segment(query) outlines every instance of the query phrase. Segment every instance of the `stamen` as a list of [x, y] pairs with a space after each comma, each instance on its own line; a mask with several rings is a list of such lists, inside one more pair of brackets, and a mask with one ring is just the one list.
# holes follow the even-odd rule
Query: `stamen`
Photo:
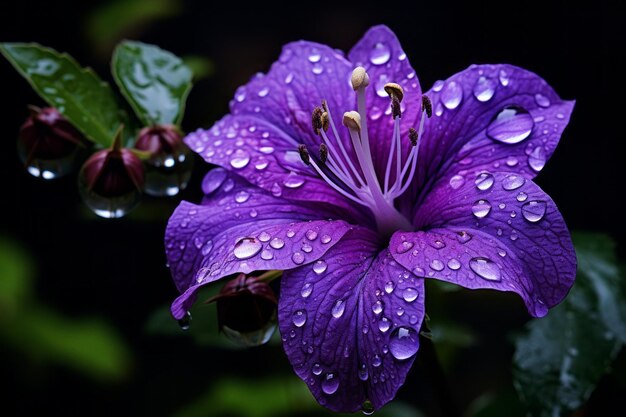
[[397, 98], [400, 103], [403, 99], [404, 93], [402, 88], [399, 84], [395, 83], [388, 83], [384, 85], [384, 89], [390, 97], [397, 97]]
[[301, 144], [299, 145], [298, 146], [298, 151], [302, 160], [306, 165], [310, 165], [310, 158], [306, 145], [302, 144]]
[[417, 132], [413, 127], [409, 128], [409, 140], [410, 140], [413, 147], [417, 146], [418, 136]]
[[323, 143], [321, 144], [320, 145], [319, 151], [320, 157], [320, 161], [325, 164], [328, 157], [328, 147], [326, 146], [327, 145]]
[[329, 128], [329, 117], [328, 112], [324, 111], [321, 116], [321, 121], [324, 132], [327, 132]]
[[428, 118], [431, 118], [432, 114], [432, 105], [431, 101], [429, 97], [425, 95], [422, 95], [422, 111], [425, 111]]
[[348, 129], [353, 130], [360, 131], [361, 129], [361, 117], [358, 112], [354, 111], [348, 111], [350, 112], [345, 112], [343, 118], [343, 123]]
[[364, 68], [359, 66], [353, 70], [351, 78], [351, 83], [354, 90], [357, 91], [359, 88], [368, 86], [370, 81], [369, 76]]
[[391, 98], [391, 104], [392, 114], [394, 119], [402, 117], [401, 116], [401, 111], [400, 102], [397, 97], [393, 96]]
[[316, 106], [312, 113], [312, 126], [314, 131], [316, 135], [320, 135], [320, 129], [323, 129], [322, 116], [323, 113], [321, 108]]

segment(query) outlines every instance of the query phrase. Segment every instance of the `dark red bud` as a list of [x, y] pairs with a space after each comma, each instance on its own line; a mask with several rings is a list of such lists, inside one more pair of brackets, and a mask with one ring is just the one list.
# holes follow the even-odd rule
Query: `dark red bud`
[[144, 182], [144, 169], [140, 159], [128, 149], [123, 148], [121, 149], [107, 149], [96, 152], [87, 160], [83, 166], [83, 174], [85, 178], [88, 189], [104, 197], [114, 197], [123, 195], [133, 191], [142, 189]]
[[176, 126], [172, 125], [155, 125], [157, 126], [145, 127], [139, 133], [134, 147], [139, 150], [149, 152], [154, 156], [167, 154], [168, 155], [174, 155], [180, 153], [185, 146], [182, 140], [182, 134]]

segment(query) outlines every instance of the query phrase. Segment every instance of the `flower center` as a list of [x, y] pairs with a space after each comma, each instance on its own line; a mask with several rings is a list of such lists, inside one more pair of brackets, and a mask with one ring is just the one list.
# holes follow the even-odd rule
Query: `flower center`
[[[413, 224], [395, 208], [394, 201], [409, 188], [416, 170], [420, 139], [423, 132], [425, 116], [430, 114], [430, 100], [423, 95], [422, 109], [423, 113], [418, 132], [411, 126], [408, 139], [413, 144], [407, 156], [403, 152], [400, 124], [401, 114], [400, 104], [403, 98], [403, 90], [398, 84], [392, 83], [385, 84], [385, 91], [389, 94], [392, 115], [394, 124], [385, 171], [384, 180], [380, 181], [374, 166], [367, 127], [367, 112], [365, 100], [365, 89], [369, 84], [369, 77], [364, 68], [358, 66], [352, 73], [352, 85], [357, 97], [358, 111], [351, 111], [344, 113], [342, 123], [349, 131], [352, 147], [347, 149], [340, 137], [338, 130], [326, 101], [312, 112], [312, 122], [315, 133], [321, 136], [322, 141], [318, 160], [311, 158], [305, 146], [299, 145], [300, 155], [305, 163], [312, 166], [320, 176], [332, 187], [347, 198], [370, 209], [375, 217], [378, 231], [384, 236], [389, 236], [398, 230], [413, 230]], [[350, 150], [355, 157], [350, 156]]]

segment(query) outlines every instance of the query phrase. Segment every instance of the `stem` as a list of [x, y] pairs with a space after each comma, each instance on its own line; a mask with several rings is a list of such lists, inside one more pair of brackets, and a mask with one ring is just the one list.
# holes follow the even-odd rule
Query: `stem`
[[457, 408], [449, 385], [447, 381], [445, 373], [438, 358], [434, 345], [431, 339], [420, 336], [421, 341], [420, 346], [420, 352], [422, 359], [422, 363], [431, 379], [436, 398], [440, 409], [442, 417], [461, 417], [461, 414]]

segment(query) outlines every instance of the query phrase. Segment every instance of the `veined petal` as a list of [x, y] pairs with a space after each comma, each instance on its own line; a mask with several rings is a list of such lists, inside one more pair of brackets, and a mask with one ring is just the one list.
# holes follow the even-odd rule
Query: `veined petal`
[[576, 270], [576, 256], [568, 229], [554, 202], [534, 183], [520, 174], [504, 173], [482, 173], [475, 180], [467, 181], [457, 187], [443, 183], [427, 197], [416, 215], [416, 223], [421, 231], [410, 233], [398, 232], [393, 235], [390, 243], [391, 253], [398, 262], [418, 275], [448, 281], [471, 289], [486, 288], [515, 292], [522, 297], [530, 314], [540, 317], [546, 314], [549, 308], [557, 304], [566, 296], [574, 281]]
[[201, 206], [183, 201], [174, 212], [167, 226], [165, 239], [167, 259], [177, 288], [183, 294], [172, 304], [172, 313], [177, 318], [182, 318], [195, 299], [195, 292], [202, 286], [228, 275], [239, 273], [249, 273], [256, 270], [285, 270], [308, 264], [320, 258], [330, 248], [337, 243], [350, 227], [345, 221], [321, 220], [317, 219], [333, 216], [323, 205], [313, 204], [300, 205], [277, 198], [236, 176], [217, 169], [213, 171], [213, 178], [208, 178], [203, 184], [205, 191], [212, 192]]
[[279, 301], [279, 325], [285, 351], [298, 376], [304, 380], [319, 403], [335, 411], [351, 412], [359, 410], [367, 399], [376, 410], [392, 399], [404, 380], [419, 347], [419, 332], [424, 314], [424, 300], [423, 281], [395, 262], [387, 249], [380, 252], [376, 235], [364, 228], [357, 228], [346, 233], [342, 240], [315, 263], [285, 272], [281, 284], [281, 295]]
[[562, 100], [544, 80], [532, 72], [510, 65], [474, 65], [442, 82], [438, 81], [428, 93], [433, 105], [433, 116], [426, 121], [425, 130], [420, 149], [416, 185], [422, 190], [418, 199], [422, 199], [438, 180], [453, 175], [472, 177], [483, 170], [508, 171], [520, 174], [531, 179], [538, 174], [552, 155], [569, 120], [575, 102]]
[[366, 103], [368, 110], [368, 118], [367, 122], [373, 159], [378, 174], [384, 176], [385, 169], [393, 132], [393, 119], [391, 115], [390, 98], [384, 89], [384, 85], [391, 82], [399, 84], [404, 89], [404, 98], [401, 104], [402, 113], [401, 128], [403, 155], [406, 160], [412, 144], [408, 138], [408, 128], [418, 128], [421, 115], [422, 91], [417, 77], [395, 34], [387, 27], [383, 25], [370, 28], [360, 41], [353, 47], [348, 56], [351, 62], [356, 66], [363, 66], [369, 74], [370, 84], [366, 89]]

